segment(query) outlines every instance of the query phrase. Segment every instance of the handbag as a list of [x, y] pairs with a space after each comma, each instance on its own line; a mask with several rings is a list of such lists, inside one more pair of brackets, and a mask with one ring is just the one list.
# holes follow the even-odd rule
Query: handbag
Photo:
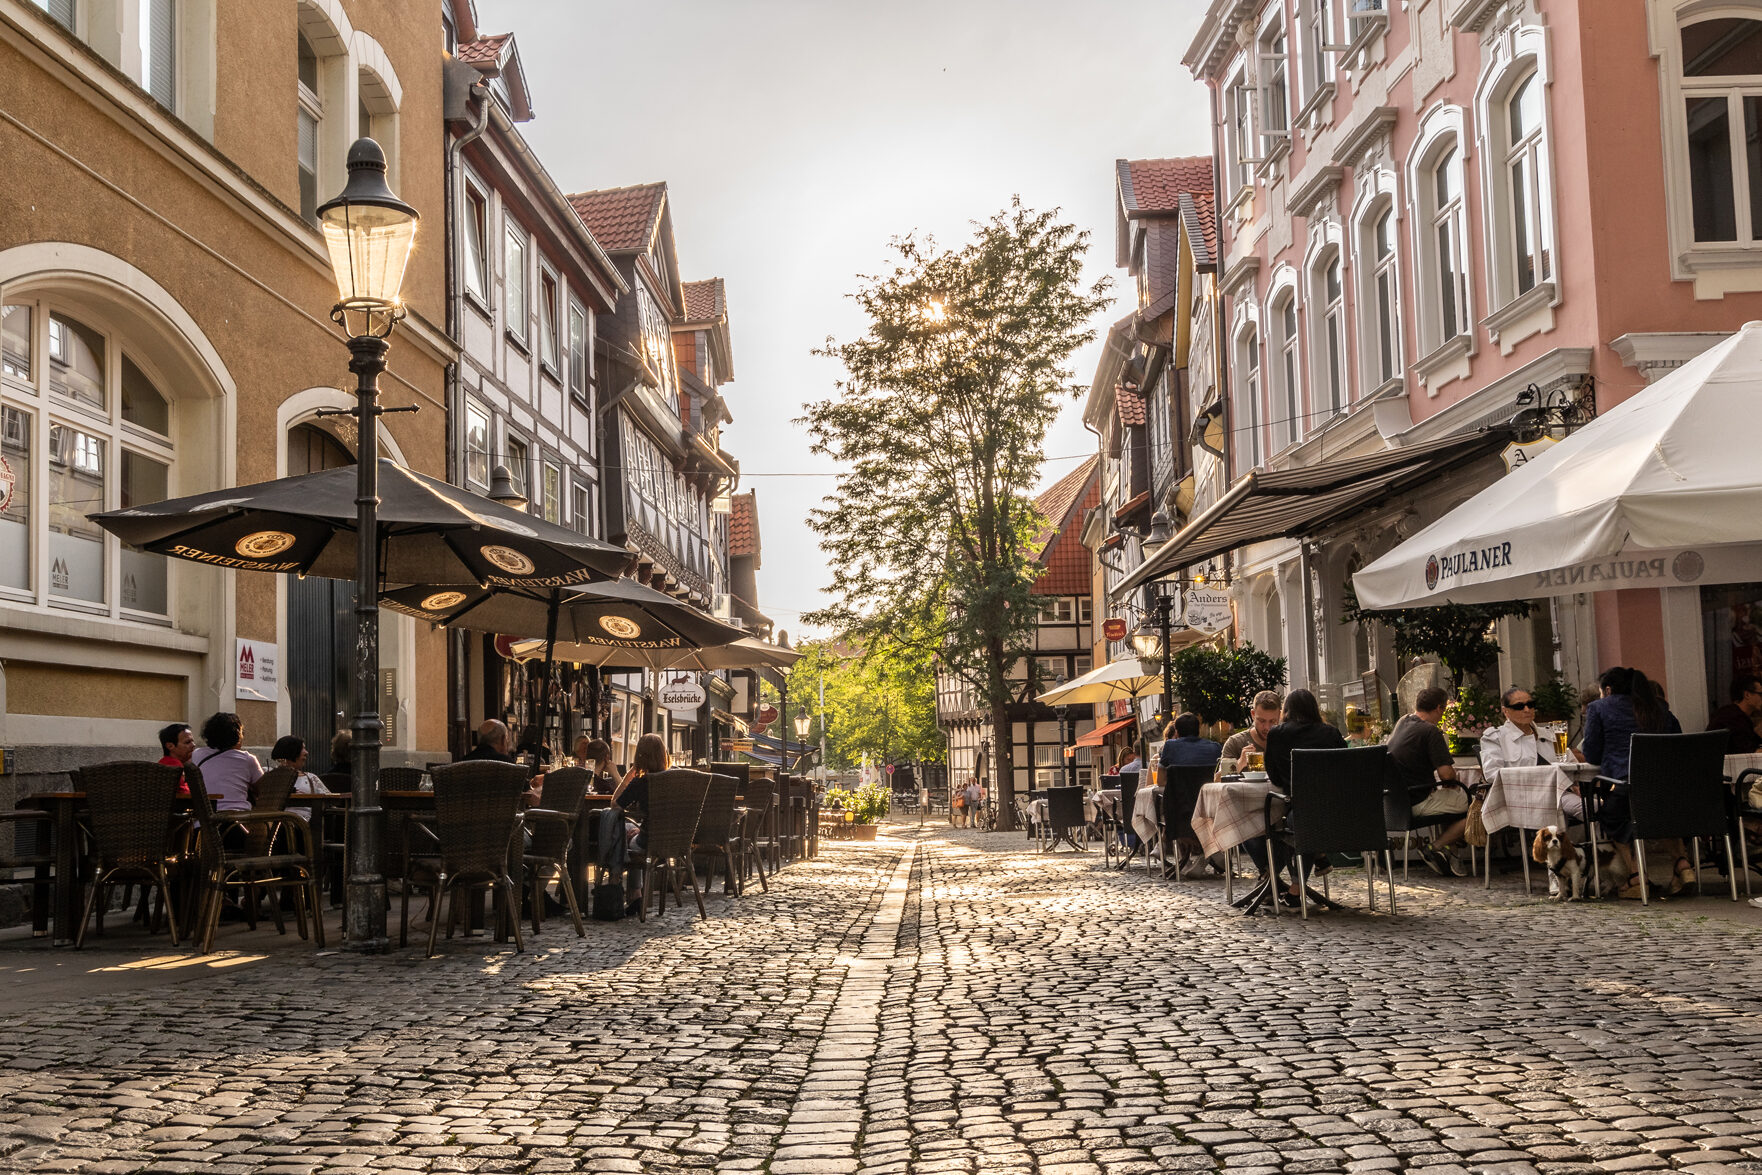
[[1469, 845], [1476, 848], [1485, 848], [1489, 842], [1489, 835], [1483, 819], [1483, 798], [1477, 795], [1472, 800], [1467, 811], [1464, 838]]

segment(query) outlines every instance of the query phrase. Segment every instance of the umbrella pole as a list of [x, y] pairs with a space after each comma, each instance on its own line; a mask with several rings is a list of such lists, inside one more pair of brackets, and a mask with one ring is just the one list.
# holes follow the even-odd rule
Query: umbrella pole
[[548, 606], [546, 640], [546, 653], [541, 684], [541, 700], [538, 744], [544, 746], [548, 730], [548, 720], [550, 716], [552, 692], [551, 688], [554, 660], [554, 650], [560, 603], [560, 589], [553, 589]]

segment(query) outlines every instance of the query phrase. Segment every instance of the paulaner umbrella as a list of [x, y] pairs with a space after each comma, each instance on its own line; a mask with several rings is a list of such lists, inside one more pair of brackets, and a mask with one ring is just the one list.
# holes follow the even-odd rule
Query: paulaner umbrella
[[[631, 559], [627, 551], [499, 504], [382, 458], [379, 463], [380, 574], [382, 584], [459, 585], [511, 588], [537, 592], [617, 577]], [[356, 578], [356, 468], [349, 466], [91, 515], [92, 519], [127, 543], [145, 550], [215, 566], [242, 570], [307, 574], [346, 580]]]
[[[649, 668], [703, 671], [772, 668], [786, 669], [805, 656], [801, 652], [767, 643], [750, 636], [744, 636], [730, 644], [683, 650], [655, 650], [652, 658], [646, 655], [639, 662]], [[600, 665], [632, 663], [629, 654], [621, 654], [604, 645], [575, 644], [559, 641], [554, 648], [555, 658], [579, 663]], [[535, 639], [513, 643], [512, 649], [517, 658], [542, 656], [546, 654], [545, 641]]]

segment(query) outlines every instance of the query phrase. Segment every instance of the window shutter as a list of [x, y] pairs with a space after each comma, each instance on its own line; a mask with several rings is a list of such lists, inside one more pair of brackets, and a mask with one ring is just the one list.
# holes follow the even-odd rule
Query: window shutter
[[75, 0], [48, 0], [44, 6], [51, 17], [70, 31], [75, 29]]
[[[148, 30], [147, 60], [148, 68], [148, 89], [153, 98], [168, 109], [175, 109], [176, 89], [176, 0], [151, 0], [147, 12]], [[72, 0], [65, 0], [71, 6]]]

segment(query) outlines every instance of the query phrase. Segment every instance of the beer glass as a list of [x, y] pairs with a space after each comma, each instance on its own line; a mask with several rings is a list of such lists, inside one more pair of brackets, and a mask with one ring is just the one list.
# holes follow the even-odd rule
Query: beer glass
[[1569, 753], [1569, 731], [1564, 727], [1555, 733], [1555, 746], [1558, 758], [1565, 758]]
[[1248, 760], [1248, 770], [1252, 772], [1260, 772], [1264, 770], [1264, 753], [1260, 751], [1251, 751]]

